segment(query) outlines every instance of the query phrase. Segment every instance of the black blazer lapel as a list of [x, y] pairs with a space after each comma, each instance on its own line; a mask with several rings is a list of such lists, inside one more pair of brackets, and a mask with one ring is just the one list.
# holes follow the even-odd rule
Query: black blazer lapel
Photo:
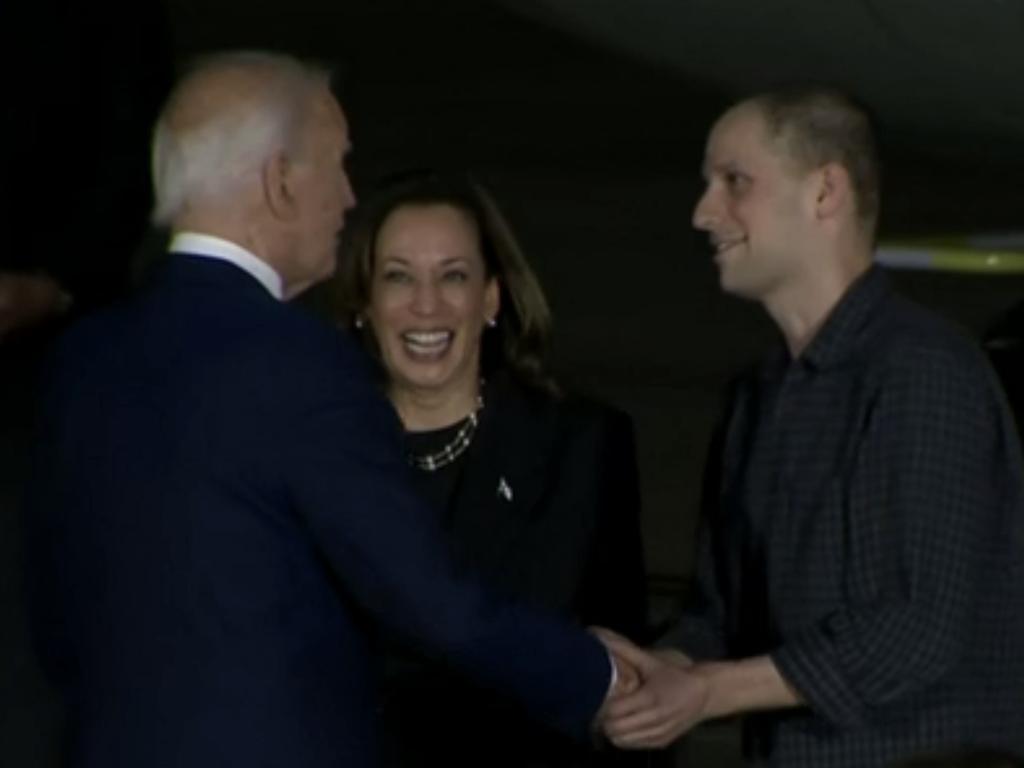
[[511, 382], [496, 380], [489, 385], [479, 431], [467, 455], [466, 463], [452, 503], [450, 522], [459, 556], [465, 563], [489, 571], [500, 563], [526, 525], [545, 491], [550, 476], [549, 467], [557, 458], [558, 426], [555, 416], [555, 409], [542, 400], [530, 400]]

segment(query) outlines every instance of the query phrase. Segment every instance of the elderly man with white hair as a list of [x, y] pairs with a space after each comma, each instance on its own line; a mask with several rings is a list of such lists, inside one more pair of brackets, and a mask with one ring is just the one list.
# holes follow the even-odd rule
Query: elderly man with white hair
[[337, 235], [354, 200], [343, 164], [350, 145], [345, 116], [330, 92], [327, 74], [280, 55], [241, 53], [211, 58], [182, 81], [169, 98], [155, 132], [156, 219], [172, 227], [171, 256], [146, 290], [128, 303], [83, 321], [61, 342], [49, 376], [34, 491], [35, 622], [43, 655], [71, 704], [68, 759], [81, 768], [296, 766], [319, 768], [373, 764], [372, 670], [367, 631], [374, 622], [384, 623], [485, 684], [505, 691], [555, 728], [584, 738], [615, 677], [608, 653], [591, 634], [493, 598], [453, 572], [430, 514], [408, 489], [397, 420], [377, 390], [357, 347], [349, 338], [283, 301], [333, 273]]

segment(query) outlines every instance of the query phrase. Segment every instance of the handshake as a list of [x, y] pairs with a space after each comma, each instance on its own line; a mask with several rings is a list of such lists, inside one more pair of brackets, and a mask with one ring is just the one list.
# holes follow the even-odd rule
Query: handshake
[[685, 654], [673, 649], [642, 649], [624, 637], [604, 628], [592, 627], [590, 631], [605, 645], [615, 664], [617, 676], [616, 682], [595, 719], [595, 726], [617, 747], [627, 749], [652, 749], [665, 747], [699, 723], [710, 717], [711, 685], [703, 665], [694, 664]]

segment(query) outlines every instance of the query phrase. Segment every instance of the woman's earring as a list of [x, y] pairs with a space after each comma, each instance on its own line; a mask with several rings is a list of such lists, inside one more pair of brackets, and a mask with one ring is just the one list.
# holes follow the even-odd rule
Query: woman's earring
[[364, 326], [364, 318], [360, 315], [356, 315], [354, 319], [354, 327], [361, 330]]
[[495, 328], [497, 325], [497, 321], [495, 317], [492, 317], [487, 319], [486, 323], [487, 327], [491, 328]]

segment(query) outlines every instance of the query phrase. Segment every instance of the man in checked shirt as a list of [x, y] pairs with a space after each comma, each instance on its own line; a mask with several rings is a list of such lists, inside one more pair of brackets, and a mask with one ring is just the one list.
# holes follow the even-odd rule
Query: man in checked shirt
[[1020, 450], [1011, 416], [988, 365], [972, 343], [937, 317], [897, 296], [872, 258], [879, 195], [877, 165], [869, 122], [863, 112], [839, 93], [815, 91], [763, 95], [737, 104], [718, 119], [708, 139], [703, 171], [707, 185], [693, 215], [694, 226], [709, 233], [723, 290], [761, 303], [778, 327], [785, 345], [738, 386], [716, 445], [699, 548], [694, 601], [659, 649], [646, 651], [615, 639], [617, 653], [640, 670], [645, 685], [610, 707], [604, 730], [621, 747], [661, 748], [704, 719], [744, 713], [744, 751], [750, 765], [872, 768], [920, 753], [976, 746], [1024, 754], [1024, 499]]

